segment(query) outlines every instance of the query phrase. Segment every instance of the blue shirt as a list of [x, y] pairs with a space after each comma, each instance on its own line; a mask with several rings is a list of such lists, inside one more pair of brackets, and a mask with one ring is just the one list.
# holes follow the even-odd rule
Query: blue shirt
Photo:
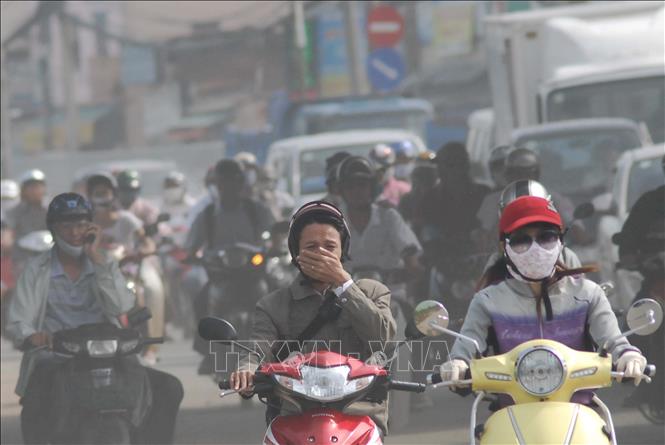
[[44, 322], [44, 331], [52, 334], [60, 330], [75, 328], [83, 324], [104, 322], [105, 318], [101, 304], [98, 300], [94, 291], [95, 283], [95, 274], [93, 265], [88, 257], [84, 257], [83, 270], [77, 281], [73, 283], [65, 272], [54, 249], [53, 248], [51, 275], [48, 292], [46, 312]]

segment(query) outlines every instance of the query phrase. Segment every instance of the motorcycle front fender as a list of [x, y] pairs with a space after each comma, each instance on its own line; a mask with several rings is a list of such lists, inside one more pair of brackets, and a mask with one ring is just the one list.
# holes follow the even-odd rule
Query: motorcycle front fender
[[278, 445], [292, 443], [304, 444], [309, 443], [335, 443], [353, 445], [381, 445], [383, 442], [378, 428], [368, 416], [362, 416], [347, 414], [338, 411], [327, 409], [317, 409], [298, 414], [276, 417], [271, 423], [264, 437], [263, 445]]
[[610, 440], [603, 430], [605, 423], [599, 415], [589, 407], [579, 404], [559, 402], [538, 402], [515, 405], [504, 408], [493, 414], [486, 422], [480, 439], [481, 444], [517, 444], [521, 443], [534, 444], [609, 444]]

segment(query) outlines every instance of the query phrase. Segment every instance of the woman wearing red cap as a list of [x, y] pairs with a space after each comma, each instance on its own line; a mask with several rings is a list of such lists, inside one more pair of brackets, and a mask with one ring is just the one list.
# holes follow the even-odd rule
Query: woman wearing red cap
[[[486, 355], [491, 347], [493, 354], [502, 354], [527, 341], [538, 338], [555, 340], [577, 350], [592, 350], [594, 345], [603, 345], [606, 341], [620, 333], [617, 321], [603, 290], [595, 283], [582, 277], [590, 268], [566, 269], [561, 260], [562, 243], [564, 232], [561, 216], [549, 200], [533, 196], [523, 196], [513, 201], [504, 208], [500, 220], [500, 249], [504, 254], [483, 276], [481, 288], [473, 298], [460, 333], [475, 339]], [[618, 370], [625, 372], [625, 377], [634, 377], [637, 386], [647, 361], [639, 351], [622, 338], [615, 342], [611, 351]], [[449, 361], [441, 365], [442, 380], [456, 380], [463, 377], [475, 352], [469, 343], [457, 340], [452, 348]], [[578, 404], [590, 401], [590, 393], [576, 393], [573, 398]]]

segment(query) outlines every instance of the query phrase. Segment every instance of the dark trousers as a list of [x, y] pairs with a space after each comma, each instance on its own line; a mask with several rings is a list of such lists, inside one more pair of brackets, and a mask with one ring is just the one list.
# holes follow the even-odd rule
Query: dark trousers
[[[22, 408], [21, 415], [21, 426], [24, 444], [44, 444], [52, 442], [52, 433], [58, 410], [53, 393], [53, 376], [60, 364], [44, 363], [36, 367], [31, 377], [25, 394], [21, 401]], [[177, 378], [169, 374], [150, 368], [146, 368], [151, 387], [153, 400], [151, 408], [143, 422], [134, 433], [132, 442], [148, 444], [164, 444], [173, 443], [174, 430], [179, 407], [184, 395], [183, 386]]]

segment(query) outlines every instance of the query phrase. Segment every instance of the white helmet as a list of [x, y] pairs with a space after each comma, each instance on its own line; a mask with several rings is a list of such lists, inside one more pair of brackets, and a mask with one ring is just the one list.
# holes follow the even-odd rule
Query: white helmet
[[45, 183], [46, 179], [45, 175], [42, 170], [36, 169], [32, 169], [23, 173], [19, 178], [19, 182], [22, 188], [27, 182], [40, 182]]
[[251, 165], [256, 165], [258, 161], [257, 162], [257, 157], [253, 154], [249, 152], [245, 151], [241, 151], [243, 152], [239, 152], [233, 157], [236, 161], [241, 163], [246, 168]]
[[10, 200], [13, 199], [17, 199], [19, 195], [19, 189], [18, 185], [14, 180], [4, 179], [0, 181], [1, 194], [1, 198]]

